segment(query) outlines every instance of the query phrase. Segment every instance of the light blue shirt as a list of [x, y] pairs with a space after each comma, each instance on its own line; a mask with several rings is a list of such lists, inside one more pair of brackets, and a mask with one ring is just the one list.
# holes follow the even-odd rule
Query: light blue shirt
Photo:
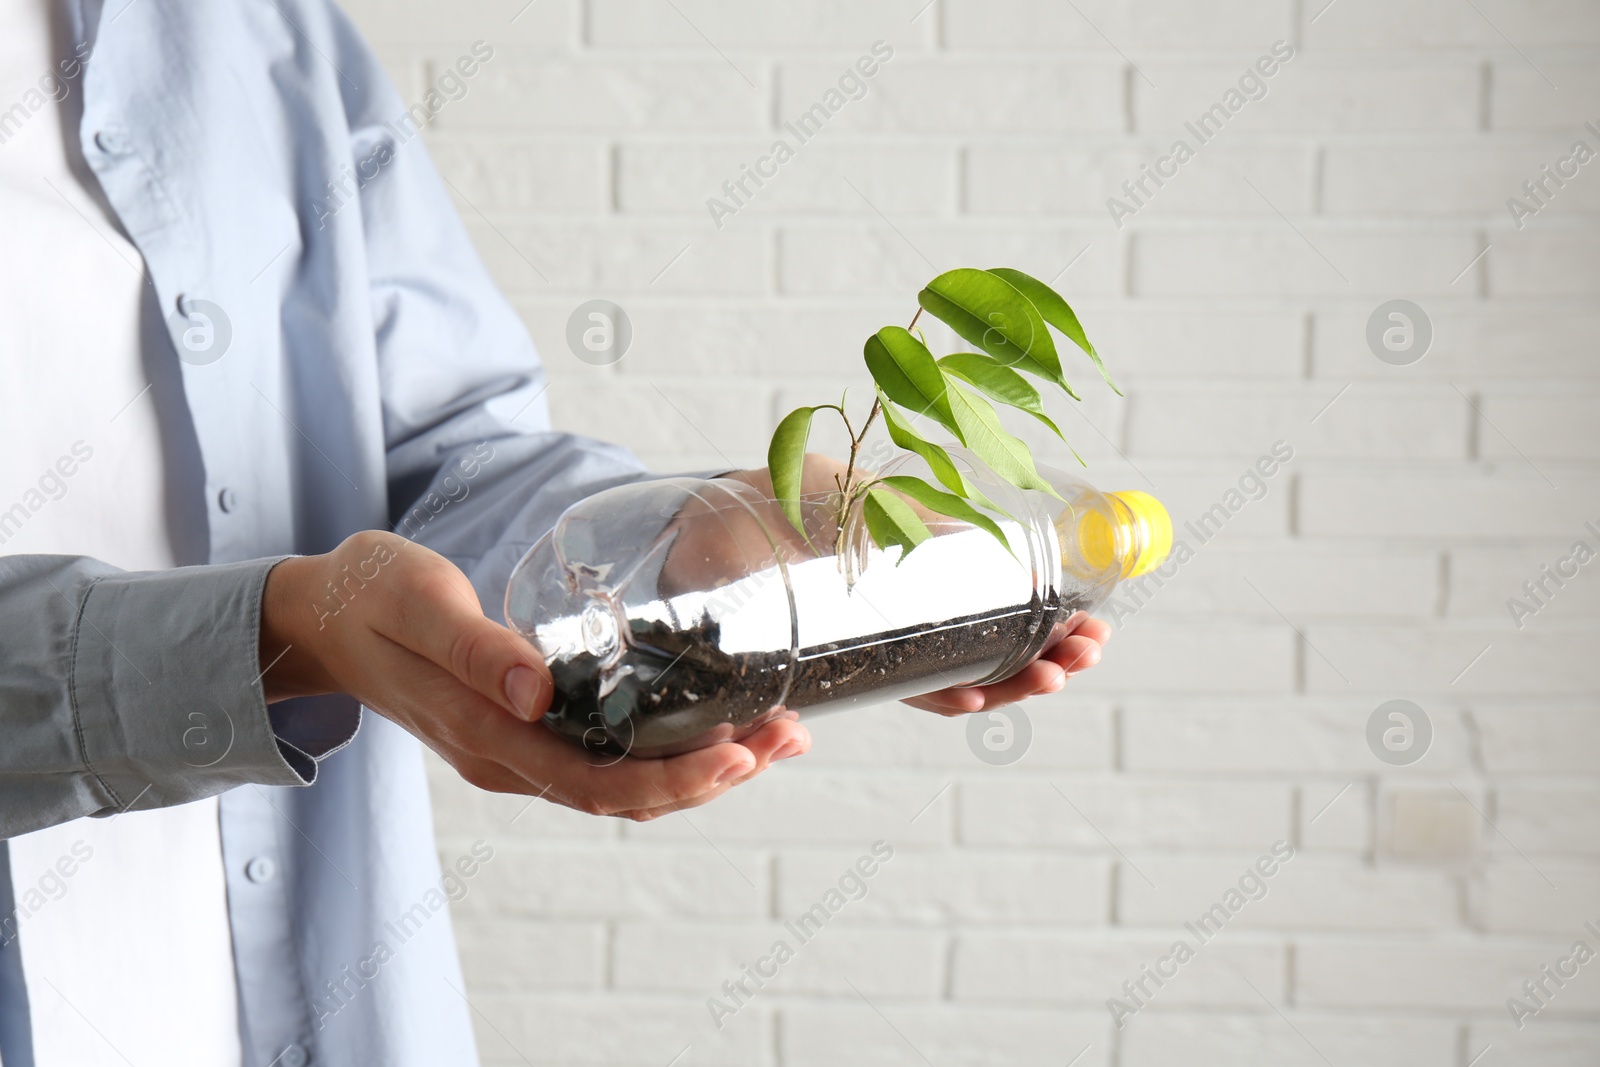
[[[624, 449], [548, 430], [543, 373], [525, 330], [480, 263], [399, 97], [347, 18], [324, 0], [110, 0], [80, 0], [77, 34], [93, 51], [83, 76], [82, 152], [148, 272], [145, 343], [174, 386], [162, 429], [199, 458], [182, 504], [195, 516], [208, 565], [132, 574], [80, 556], [0, 556], [0, 837], [74, 819], [221, 795], [220, 819], [246, 1067], [302, 1064], [437, 1067], [477, 1062], [447, 915], [397, 926], [442, 889], [419, 745], [409, 734], [340, 696], [265, 705], [257, 676], [260, 595], [269, 569], [286, 554], [325, 552], [358, 529], [395, 528], [449, 557], [471, 577], [487, 613], [496, 618], [510, 567], [568, 504], [602, 488], [648, 475]], [[0, 1050], [8, 1066], [27, 1063], [26, 1004], [10, 952], [0, 952]], [[328, 184], [352, 173], [364, 163], [358, 199], [330, 213]], [[218, 332], [198, 353], [183, 335], [208, 319]], [[361, 975], [380, 942], [390, 951], [370, 980]], [[0, 917], [10, 916], [9, 881], [0, 862]], [[181, 1043], [182, 990], [173, 990], [174, 1040]]]

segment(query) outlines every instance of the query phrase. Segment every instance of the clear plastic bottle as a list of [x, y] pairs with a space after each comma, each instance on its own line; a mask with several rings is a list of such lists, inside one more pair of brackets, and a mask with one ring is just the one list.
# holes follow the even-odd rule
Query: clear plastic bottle
[[[898, 699], [943, 688], [993, 683], [1018, 671], [1071, 630], [1074, 615], [1103, 603], [1118, 582], [1159, 566], [1172, 545], [1171, 521], [1158, 501], [1142, 492], [1102, 493], [1077, 477], [1040, 467], [1060, 497], [1015, 489], [962, 451], [951, 451], [958, 465], [1003, 515], [994, 514], [1010, 547], [968, 523], [923, 513], [933, 536], [906, 555], [872, 545], [858, 507], [840, 527], [826, 498], [805, 501], [803, 539], [774, 501], [741, 480], [674, 478], [623, 485], [575, 503], [517, 565], [507, 589], [506, 619], [542, 652], [558, 692], [543, 722], [560, 734], [591, 749], [649, 757], [669, 755], [746, 735], [778, 715], [813, 713]], [[880, 473], [916, 473], [921, 461], [906, 455]]]

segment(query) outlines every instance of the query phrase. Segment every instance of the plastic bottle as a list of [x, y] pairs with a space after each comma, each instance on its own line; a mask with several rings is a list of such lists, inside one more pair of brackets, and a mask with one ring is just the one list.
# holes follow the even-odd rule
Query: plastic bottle
[[[839, 527], [830, 500], [807, 500], [803, 538], [773, 500], [740, 479], [670, 478], [615, 487], [574, 504], [516, 566], [506, 594], [506, 622], [540, 649], [556, 681], [557, 695], [542, 722], [590, 749], [648, 757], [668, 755], [743, 736], [778, 715], [827, 711], [1004, 679], [1068, 633], [1076, 615], [1102, 603], [1120, 580], [1148, 572], [1164, 561], [1173, 541], [1170, 520], [1159, 501], [1141, 492], [1103, 493], [1075, 476], [1039, 467], [1058, 495], [1018, 490], [960, 450], [950, 454], [989, 501], [1008, 544], [967, 523], [923, 513], [933, 536], [907, 554], [871, 544], [858, 508]], [[914, 473], [921, 461], [906, 455], [880, 473]]]

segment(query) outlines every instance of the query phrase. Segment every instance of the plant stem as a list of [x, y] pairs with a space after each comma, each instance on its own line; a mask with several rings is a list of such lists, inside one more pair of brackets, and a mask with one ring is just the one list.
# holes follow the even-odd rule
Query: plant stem
[[[836, 516], [837, 531], [835, 535], [834, 548], [837, 553], [840, 538], [853, 501], [859, 494], [855, 481], [855, 464], [860, 449], [871, 426], [881, 410], [881, 400], [875, 396], [872, 406], [859, 434], [855, 433], [842, 406], [826, 405], [838, 409], [851, 439], [850, 451], [846, 471], [841, 485], [836, 474], [835, 480], [840, 492], [839, 510]], [[919, 307], [908, 326], [908, 331], [915, 327], [923, 309]]]

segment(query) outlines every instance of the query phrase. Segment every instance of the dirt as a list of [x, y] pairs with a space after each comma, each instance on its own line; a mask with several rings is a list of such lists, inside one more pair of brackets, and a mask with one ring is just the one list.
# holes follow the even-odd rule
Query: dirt
[[[600, 697], [595, 674], [600, 662], [589, 654], [550, 664], [558, 692], [545, 721], [560, 734], [592, 750], [649, 757], [674, 754], [720, 740], [738, 739], [778, 715], [819, 707], [853, 706], [930, 691], [988, 674], [1022, 644], [1029, 647], [1023, 663], [1043, 647], [1054, 625], [1085, 605], [1063, 601], [1054, 590], [1008, 609], [875, 635], [871, 643], [836, 643], [802, 649], [792, 670], [784, 653], [723, 653], [718, 626], [708, 618], [687, 631], [656, 623], [634, 622], [630, 646], [619, 669], [623, 676], [610, 694]], [[607, 720], [618, 725], [612, 732], [605, 730]]]

